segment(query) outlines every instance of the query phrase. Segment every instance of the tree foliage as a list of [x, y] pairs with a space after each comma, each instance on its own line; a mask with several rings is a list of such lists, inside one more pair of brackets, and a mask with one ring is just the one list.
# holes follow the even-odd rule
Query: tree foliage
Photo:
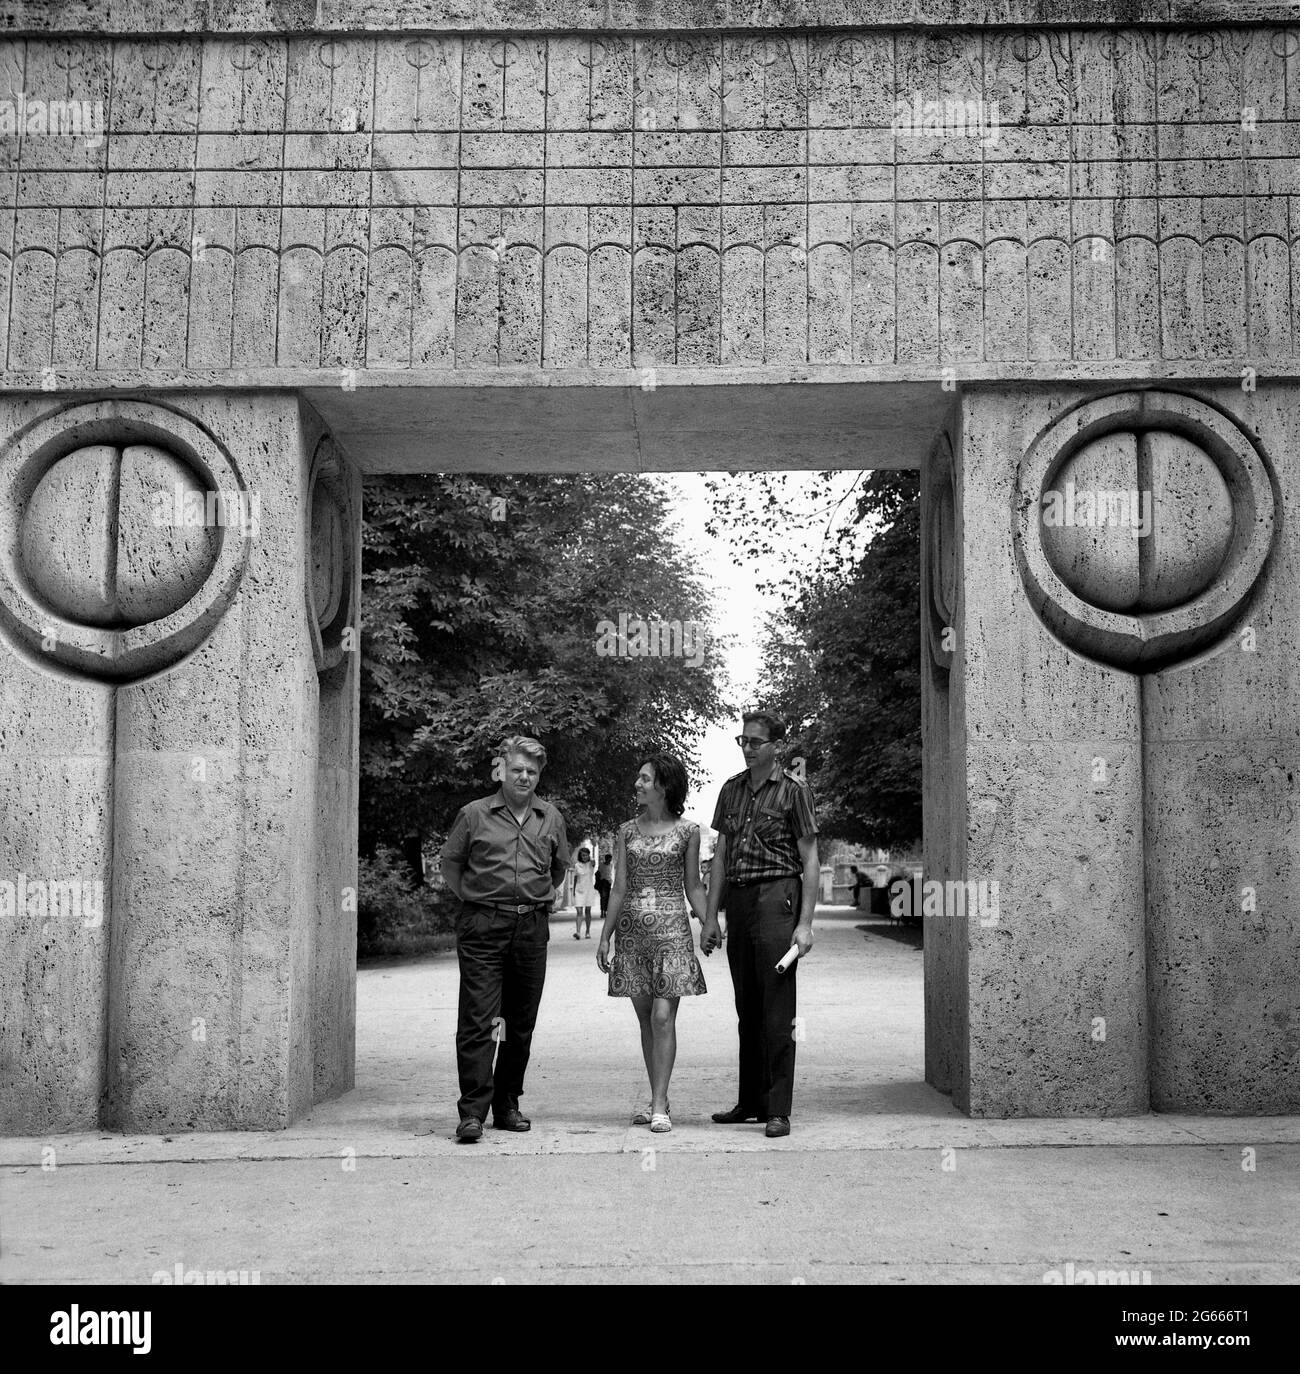
[[715, 489], [716, 520], [724, 524], [745, 521], [750, 558], [769, 571], [767, 584], [786, 592], [786, 611], [772, 624], [765, 644], [763, 698], [790, 721], [790, 752], [804, 755], [825, 835], [888, 848], [913, 843], [921, 837], [920, 644], [919, 599], [919, 481], [916, 473], [818, 474], [796, 519], [828, 521], [819, 556], [811, 569], [782, 564], [779, 553], [788, 536], [788, 505], [773, 494], [771, 478], [763, 478], [758, 490]]
[[630, 815], [631, 783], [644, 752], [653, 747], [677, 752], [689, 766], [704, 726], [723, 713], [717, 654], [690, 668], [681, 658], [598, 655], [597, 623], [624, 614], [645, 619], [688, 620], [711, 626], [710, 598], [677, 545], [667, 494], [656, 480], [633, 475], [593, 476], [436, 474], [367, 484], [364, 534], [364, 607], [361, 685], [362, 754], [361, 823], [363, 850], [411, 834], [440, 835], [461, 804], [491, 789], [490, 759], [503, 736], [521, 731], [541, 738], [550, 756], [540, 791], [560, 806], [575, 834], [608, 828]]

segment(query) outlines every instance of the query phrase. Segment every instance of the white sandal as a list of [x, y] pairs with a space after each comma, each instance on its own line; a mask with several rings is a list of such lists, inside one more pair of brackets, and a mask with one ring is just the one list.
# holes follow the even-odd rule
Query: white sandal
[[631, 1119], [631, 1124], [635, 1126], [643, 1126], [651, 1124], [654, 1117], [650, 1105], [647, 1108], [637, 1111]]
[[669, 1115], [666, 1113], [656, 1113], [651, 1116], [650, 1123], [650, 1130], [654, 1133], [664, 1133], [672, 1131], [672, 1127]]

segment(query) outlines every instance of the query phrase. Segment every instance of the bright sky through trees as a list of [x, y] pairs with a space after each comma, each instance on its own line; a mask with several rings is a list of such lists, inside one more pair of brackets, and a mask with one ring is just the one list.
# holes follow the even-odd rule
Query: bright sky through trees
[[[662, 475], [680, 524], [681, 542], [696, 557], [695, 568], [714, 587], [721, 628], [731, 641], [718, 650], [725, 654], [735, 704], [739, 707], [754, 705], [762, 671], [761, 653], [770, 617], [780, 614], [787, 597], [763, 585], [813, 568], [832, 546], [827, 534], [852, 520], [857, 506], [853, 491], [863, 473], [851, 471], [834, 473], [829, 499], [813, 472], [774, 473], [772, 481], [781, 491], [783, 566], [741, 559], [731, 538], [710, 536], [705, 527], [714, 508], [706, 483], [709, 479], [748, 486], [757, 497], [757, 474], [742, 474], [734, 479], [723, 473], [675, 473]], [[708, 826], [721, 782], [744, 767], [735, 739], [740, 719], [708, 729], [701, 746], [702, 769], [688, 798], [687, 815]], [[850, 543], [853, 554], [860, 555], [870, 532], [861, 528]]]

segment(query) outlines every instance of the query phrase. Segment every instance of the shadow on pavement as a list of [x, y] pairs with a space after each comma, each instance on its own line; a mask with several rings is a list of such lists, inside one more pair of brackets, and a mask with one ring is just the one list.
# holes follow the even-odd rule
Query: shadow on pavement
[[914, 949], [921, 949], [923, 945], [923, 927], [903, 924], [884, 919], [858, 924], [854, 928], [863, 933], [894, 941]]

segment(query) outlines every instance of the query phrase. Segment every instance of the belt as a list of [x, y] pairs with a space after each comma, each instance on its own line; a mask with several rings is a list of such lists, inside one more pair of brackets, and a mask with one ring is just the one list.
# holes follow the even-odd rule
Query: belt
[[788, 879], [796, 879], [802, 876], [798, 873], [783, 874], [740, 881], [728, 879], [728, 886], [732, 887], [741, 888], [760, 885], [766, 883], [784, 881]]
[[467, 905], [475, 905], [519, 914], [523, 914], [549, 908], [550, 902], [518, 903], [506, 903], [490, 901], [472, 901]]

